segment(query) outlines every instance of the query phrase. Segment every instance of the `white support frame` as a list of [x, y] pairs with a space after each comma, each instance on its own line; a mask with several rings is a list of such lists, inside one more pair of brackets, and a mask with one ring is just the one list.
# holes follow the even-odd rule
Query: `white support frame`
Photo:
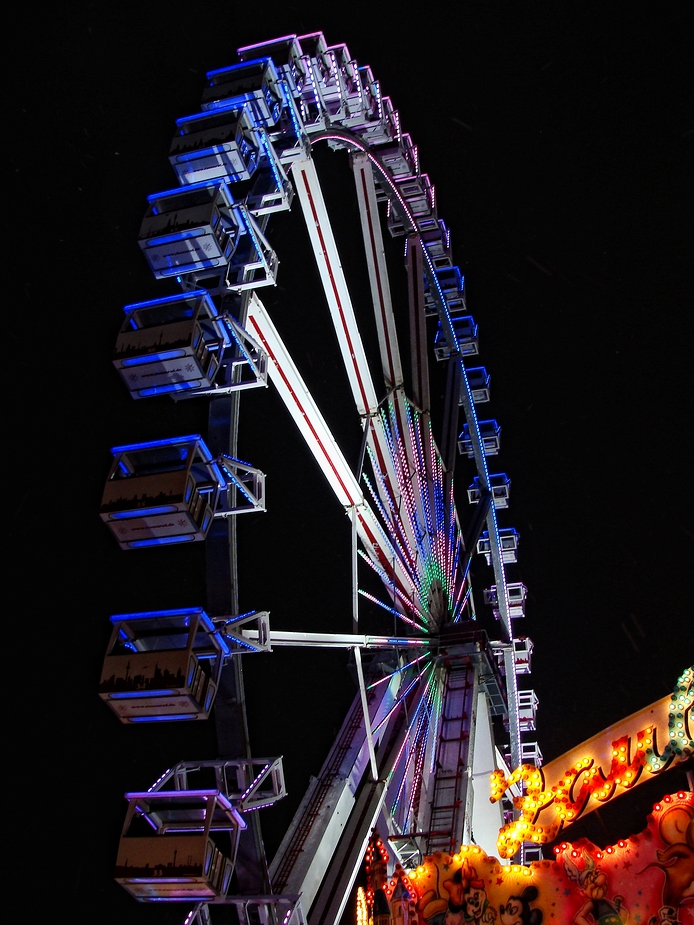
[[373, 303], [386, 390], [390, 391], [403, 385], [403, 374], [397, 337], [379, 213], [371, 162], [365, 153], [359, 152], [352, 155], [352, 164], [358, 201]]
[[357, 326], [354, 311], [315, 166], [310, 158], [294, 161], [291, 170], [333, 322], [358, 413], [363, 417], [376, 411], [378, 403], [361, 336]]

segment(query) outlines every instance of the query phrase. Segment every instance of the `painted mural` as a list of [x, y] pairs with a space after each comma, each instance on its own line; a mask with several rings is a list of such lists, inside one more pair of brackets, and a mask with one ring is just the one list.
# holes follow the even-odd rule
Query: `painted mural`
[[375, 833], [366, 856], [369, 887], [361, 896], [358, 917], [359, 925], [694, 925], [694, 793], [681, 791], [665, 797], [655, 807], [644, 831], [603, 850], [583, 839], [572, 843], [564, 842], [554, 848], [555, 859], [533, 862], [530, 866], [504, 865], [477, 846], [463, 846], [457, 855], [435, 853], [414, 871], [406, 872], [398, 866], [390, 878], [385, 875], [385, 849]]

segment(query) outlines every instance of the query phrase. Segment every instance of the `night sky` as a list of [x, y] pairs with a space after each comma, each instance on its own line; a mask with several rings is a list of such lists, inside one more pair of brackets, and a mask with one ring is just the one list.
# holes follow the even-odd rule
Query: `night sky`
[[[174, 293], [151, 276], [136, 242], [147, 194], [176, 185], [166, 158], [175, 118], [197, 112], [206, 71], [236, 62], [235, 48], [290, 33], [323, 31], [329, 44], [346, 43], [359, 64], [369, 64], [417, 145], [452, 237], [454, 258], [467, 279], [468, 307], [480, 327], [480, 359], [492, 376], [492, 401], [480, 416], [497, 418], [502, 427], [501, 455], [490, 466], [512, 477], [511, 507], [499, 520], [521, 533], [520, 559], [509, 575], [529, 586], [526, 620], [514, 629], [536, 643], [530, 684], [540, 697], [537, 737], [546, 761], [671, 691], [678, 674], [693, 661], [691, 476], [692, 119], [687, 97], [692, 35], [684, 4], [631, 8], [626, 16], [605, 4], [467, 2], [423, 7], [414, 16], [401, 4], [378, 2], [359, 8], [305, 4], [74, 3], [21, 11], [8, 56], [6, 260], [6, 416], [11, 460], [9, 610], [11, 803], [19, 808], [12, 843], [29, 910], [67, 909], [72, 922], [177, 923], [183, 911], [138, 905], [111, 880], [126, 790], [146, 789], [171, 763], [216, 756], [213, 725], [123, 728], [95, 693], [112, 613], [205, 604], [204, 547], [121, 552], [98, 518], [111, 445], [203, 431], [206, 402], [131, 401], [110, 362], [124, 304]], [[243, 397], [239, 454], [267, 473], [268, 511], [239, 521], [241, 607], [268, 609], [275, 628], [350, 631], [349, 525], [271, 387]], [[262, 818], [270, 857], [312, 774], [317, 774], [354, 692], [346, 654], [282, 651], [245, 660], [252, 748], [257, 756], [283, 754], [290, 796]], [[268, 233], [281, 261], [277, 287], [260, 293], [349, 459], [356, 462], [361, 433], [344, 378], [297, 203], [291, 214], [272, 217]], [[316, 153], [349, 282], [363, 311], [366, 295], [353, 183], [345, 155], [325, 149]], [[604, 844], [641, 829], [653, 801], [685, 784], [684, 772], [672, 772], [570, 829]], [[476, 556], [472, 574], [482, 626], [497, 634], [481, 600], [493, 572]], [[460, 459], [456, 477], [459, 517], [470, 517], [464, 491], [474, 474]], [[401, 307], [405, 284], [399, 239], [389, 256]], [[443, 392], [433, 369], [435, 419]], [[381, 620], [364, 608], [365, 629]], [[374, 351], [373, 333], [365, 321], [367, 347]]]

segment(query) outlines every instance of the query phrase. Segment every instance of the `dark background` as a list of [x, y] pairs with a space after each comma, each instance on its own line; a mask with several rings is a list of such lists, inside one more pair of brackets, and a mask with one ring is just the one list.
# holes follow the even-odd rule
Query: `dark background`
[[[500, 521], [521, 531], [520, 563], [511, 576], [529, 586], [527, 619], [515, 630], [535, 640], [532, 683], [540, 699], [537, 736], [546, 760], [671, 691], [678, 674], [693, 661], [691, 474], [691, 112], [687, 104], [691, 33], [684, 3], [618, 12], [611, 5], [479, 2], [429, 5], [408, 13], [402, 4], [378, 2], [362, 7], [317, 4], [58, 3], [45, 10], [22, 7], [7, 34], [5, 272], [7, 277], [5, 393], [10, 595], [6, 624], [13, 863], [28, 910], [68, 909], [73, 922], [180, 922], [183, 911], [137, 905], [111, 879], [126, 790], [145, 789], [174, 761], [215, 756], [212, 725], [124, 728], [95, 693], [111, 613], [204, 604], [203, 546], [126, 554], [117, 549], [96, 513], [114, 444], [201, 431], [205, 429], [205, 402], [131, 402], [110, 363], [123, 305], [174, 291], [151, 277], [136, 243], [147, 194], [175, 185], [166, 158], [175, 118], [198, 111], [205, 71], [236, 62], [236, 47], [289, 34], [323, 30], [329, 44], [345, 42], [360, 64], [370, 64], [419, 147], [422, 165], [436, 184], [440, 213], [452, 231], [454, 257], [466, 276], [469, 309], [480, 326], [481, 361], [493, 376], [490, 415], [502, 424], [502, 453], [490, 466], [513, 479], [511, 506]], [[241, 608], [268, 608], [276, 628], [350, 631], [349, 528], [272, 388], [244, 397], [239, 454], [268, 473], [268, 512], [239, 522]], [[345, 654], [284, 651], [245, 660], [253, 754], [284, 755], [290, 796], [262, 818], [269, 856], [331, 743], [354, 692]], [[350, 460], [356, 457], [360, 437], [297, 207], [271, 221], [269, 234], [281, 260], [277, 289], [260, 292]], [[363, 284], [353, 187], [344, 154], [318, 154], [349, 278], [361, 303]], [[566, 835], [585, 833], [602, 845], [641, 829], [653, 801], [686, 783], [677, 770], [598, 812]], [[480, 597], [492, 574], [476, 559], [474, 577], [480, 618], [494, 636]], [[457, 477], [460, 519], [470, 516], [464, 493], [473, 473], [460, 461]]]

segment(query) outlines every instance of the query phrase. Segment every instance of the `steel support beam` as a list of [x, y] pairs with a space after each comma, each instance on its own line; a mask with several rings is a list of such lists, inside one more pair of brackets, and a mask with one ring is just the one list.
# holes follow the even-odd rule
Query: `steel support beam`
[[342, 355], [343, 360], [357, 409], [361, 417], [375, 412], [378, 403], [361, 336], [357, 324], [351, 299], [315, 166], [310, 158], [294, 161], [292, 168], [292, 174], [301, 206]]
[[371, 162], [365, 153], [359, 152], [351, 156], [359, 207], [363, 237], [379, 343], [384, 381], [387, 393], [403, 385], [403, 377], [384, 248], [382, 232]]
[[[308, 914], [308, 925], [335, 925], [340, 919], [348, 900], [358, 872], [362, 864], [368, 840], [388, 795], [390, 779], [408, 735], [408, 728], [404, 710], [400, 710], [397, 722], [390, 726], [388, 736], [383, 738], [377, 754], [379, 781], [365, 781], [359, 794], [340, 842], [333, 853], [322, 883]], [[423, 694], [423, 685], [419, 686], [408, 706], [408, 713], [414, 713]]]

